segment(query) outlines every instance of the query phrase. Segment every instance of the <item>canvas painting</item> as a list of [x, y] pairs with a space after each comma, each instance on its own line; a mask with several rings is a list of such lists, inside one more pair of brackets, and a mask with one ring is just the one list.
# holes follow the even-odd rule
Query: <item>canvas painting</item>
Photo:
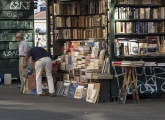
[[87, 96], [90, 98], [86, 101], [93, 103], [95, 103], [98, 95], [98, 91], [96, 89], [92, 89], [91, 92], [90, 96]]
[[82, 98], [84, 86], [78, 85], [78, 87], [76, 89], [75, 93], [74, 98], [81, 99]]
[[162, 40], [161, 43], [161, 47], [160, 51], [161, 53], [165, 53], [165, 40]]
[[88, 84], [87, 94], [86, 99], [86, 101], [90, 101], [92, 93], [92, 91], [94, 88], [94, 84]]

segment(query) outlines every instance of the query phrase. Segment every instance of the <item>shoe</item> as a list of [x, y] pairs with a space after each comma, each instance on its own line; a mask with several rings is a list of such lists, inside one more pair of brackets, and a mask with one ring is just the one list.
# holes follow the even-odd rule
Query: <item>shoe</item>
[[49, 96], [54, 97], [56, 96], [55, 93], [49, 93]]
[[19, 93], [23, 93], [23, 91], [19, 90]]
[[44, 96], [43, 92], [42, 94], [37, 94], [38, 97], [43, 96]]

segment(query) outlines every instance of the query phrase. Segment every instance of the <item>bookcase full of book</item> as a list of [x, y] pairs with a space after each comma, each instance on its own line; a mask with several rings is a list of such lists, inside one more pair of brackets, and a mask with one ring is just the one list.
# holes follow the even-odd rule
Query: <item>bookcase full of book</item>
[[50, 39], [50, 43], [48, 43], [50, 46], [50, 51], [52, 56], [57, 56], [62, 54], [63, 53], [61, 49], [62, 47], [64, 42], [69, 41], [83, 41], [91, 39], [89, 38], [100, 40], [107, 40], [108, 26], [108, 19], [107, 14], [108, 4], [108, 0], [79, 0], [81, 1], [75, 0], [56, 0], [52, 2], [48, 2], [48, 11], [49, 17], [48, 15], [49, 26], [48, 24], [49, 33], [48, 38]]
[[[98, 102], [98, 96], [100, 89], [100, 84], [92, 84], [92, 90], [95, 89], [95, 94], [97, 94], [93, 100], [87, 100], [91, 97], [85, 95], [85, 98], [81, 94], [85, 89], [89, 92], [90, 81], [92, 76], [98, 79], [111, 79], [110, 72], [110, 63], [108, 53], [108, 44], [110, 43], [109, 38], [110, 27], [109, 20], [109, 12], [110, 0], [56, 0], [54, 1], [47, 1], [48, 9], [48, 33], [49, 31], [48, 39], [50, 40], [48, 43], [50, 47], [48, 47], [52, 57], [58, 58], [57, 61], [60, 61], [60, 69], [59, 74], [61, 71], [62, 75], [63, 81], [57, 81], [57, 87], [61, 83], [63, 89], [56, 90], [56, 94], [65, 96], [69, 97], [80, 98], [78, 99], [84, 98], [88, 101], [93, 102]], [[109, 95], [110, 89], [107, 93], [107, 100], [110, 100]], [[77, 90], [82, 92], [77, 94]], [[90, 71], [95, 71], [95, 74], [94, 74]], [[108, 89], [110, 84], [108, 82]], [[65, 88], [69, 86], [69, 89]], [[102, 101], [105, 101], [104, 97]], [[69, 94], [74, 93], [76, 94]]]
[[[124, 76], [120, 75], [125, 73], [122, 71], [123, 66], [127, 66], [135, 67], [136, 71], [136, 80], [138, 80], [142, 83], [136, 82], [139, 87], [144, 82], [148, 81], [143, 79], [149, 74], [153, 75], [154, 73], [148, 71], [143, 69], [148, 67], [153, 69], [158, 66], [162, 69], [164, 69], [164, 63], [165, 53], [164, 55], [165, 47], [165, 32], [164, 28], [165, 22], [165, 0], [111, 0], [111, 9], [112, 7], [111, 16], [111, 26], [110, 24], [112, 50], [111, 55], [112, 65], [114, 65], [113, 70], [111, 68], [111, 73], [116, 76], [111, 83], [112, 84], [111, 88], [112, 96], [118, 96], [118, 91], [121, 87], [122, 81]], [[118, 89], [116, 86], [116, 81], [119, 79]], [[161, 84], [157, 83], [157, 88], [160, 88]], [[140, 92], [140, 89], [138, 88], [139, 94], [145, 94]], [[146, 74], [137, 74], [144, 72]], [[162, 92], [161, 90], [154, 92]], [[121, 77], [120, 80], [119, 76]]]
[[162, 53], [163, 53], [163, 48], [162, 46], [164, 42], [165, 30], [164, 32], [165, 16], [165, 1], [163, 0], [113, 0], [114, 6], [114, 23], [115, 21], [114, 28], [114, 52], [115, 56], [120, 57], [142, 57], [149, 57], [149, 58], [153, 56], [157, 57], [164, 56]]

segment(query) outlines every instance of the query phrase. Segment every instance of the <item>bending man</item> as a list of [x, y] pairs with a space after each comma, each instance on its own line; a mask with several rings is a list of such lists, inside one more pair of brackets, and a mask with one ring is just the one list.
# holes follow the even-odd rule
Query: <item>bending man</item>
[[42, 96], [43, 95], [42, 92], [43, 92], [42, 89], [42, 71], [45, 70], [48, 83], [49, 91], [50, 96], [54, 96], [55, 91], [53, 79], [52, 74], [52, 63], [51, 58], [50, 58], [48, 53], [44, 48], [38, 47], [33, 47], [35, 48], [31, 48], [27, 53], [27, 56], [29, 60], [29, 62], [33, 70], [34, 73], [35, 71], [36, 80], [37, 94], [38, 96]]

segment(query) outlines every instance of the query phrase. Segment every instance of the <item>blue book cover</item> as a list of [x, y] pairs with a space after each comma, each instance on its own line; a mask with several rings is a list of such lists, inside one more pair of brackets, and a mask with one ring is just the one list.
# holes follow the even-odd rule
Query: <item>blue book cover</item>
[[141, 33], [142, 29], [142, 26], [141, 22], [136, 22], [136, 33]]
[[68, 97], [70, 98], [74, 98], [75, 91], [77, 86], [78, 86], [77, 83], [71, 83], [71, 84], [69, 88]]
[[148, 22], [145, 22], [144, 25], [144, 33], [148, 33]]
[[142, 22], [138, 22], [139, 28], [139, 33], [142, 33], [143, 29], [142, 26]]
[[72, 62], [72, 56], [70, 55], [68, 55], [68, 64], [70, 64], [71, 66]]
[[136, 22], [135, 25], [135, 33], [138, 33], [138, 24], [137, 23], [139, 22]]

